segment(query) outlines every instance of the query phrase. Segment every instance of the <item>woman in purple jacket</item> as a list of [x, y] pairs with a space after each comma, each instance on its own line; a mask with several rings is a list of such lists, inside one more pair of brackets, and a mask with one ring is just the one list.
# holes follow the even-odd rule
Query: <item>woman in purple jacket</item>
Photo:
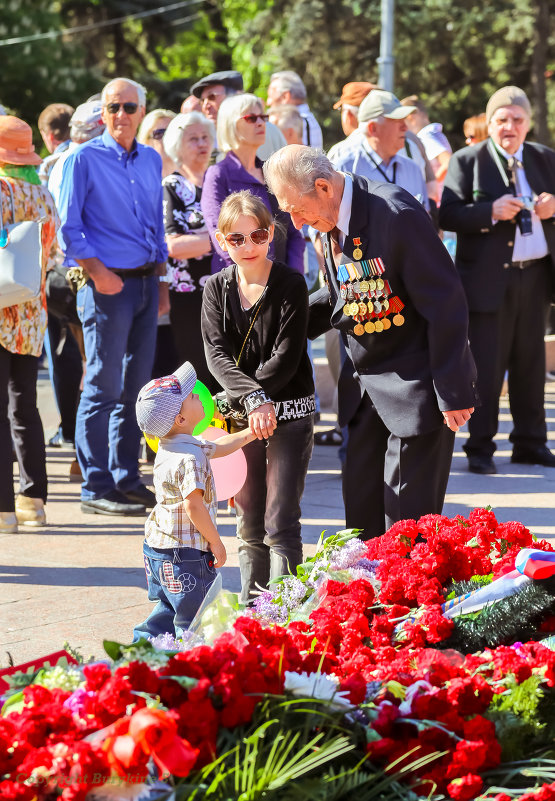
[[293, 226], [290, 216], [279, 209], [276, 199], [268, 190], [264, 182], [262, 170], [262, 162], [256, 155], [257, 150], [265, 140], [265, 123], [267, 119], [261, 101], [255, 95], [246, 93], [230, 96], [224, 100], [218, 112], [217, 131], [218, 147], [227, 155], [220, 161], [207, 169], [202, 190], [201, 207], [213, 246], [212, 273], [216, 273], [233, 262], [230, 255], [221, 249], [215, 237], [221, 205], [230, 194], [242, 190], [247, 190], [262, 199], [277, 224], [275, 237], [270, 247], [269, 258], [283, 262], [300, 273], [304, 272], [303, 256], [305, 247], [303, 237]]

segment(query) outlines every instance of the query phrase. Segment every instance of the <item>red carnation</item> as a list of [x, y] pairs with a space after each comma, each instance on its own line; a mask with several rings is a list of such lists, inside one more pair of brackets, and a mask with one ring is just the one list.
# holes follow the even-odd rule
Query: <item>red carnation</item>
[[447, 787], [449, 794], [456, 801], [468, 801], [475, 798], [480, 792], [483, 786], [483, 782], [479, 775], [472, 774], [467, 774], [466, 776], [454, 779]]

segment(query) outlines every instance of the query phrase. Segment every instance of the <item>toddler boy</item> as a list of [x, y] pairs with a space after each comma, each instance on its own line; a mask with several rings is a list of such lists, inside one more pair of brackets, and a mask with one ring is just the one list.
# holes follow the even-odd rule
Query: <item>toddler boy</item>
[[205, 415], [199, 396], [192, 392], [197, 379], [196, 373], [190, 362], [185, 362], [174, 374], [153, 380], [141, 389], [136, 406], [137, 421], [142, 431], [151, 436], [159, 437], [159, 445], [154, 465], [154, 485], [157, 503], [146, 522], [143, 549], [149, 600], [157, 601], [157, 605], [145, 621], [134, 628], [134, 641], [168, 632], [179, 638], [190, 624], [216, 575], [215, 565], [222, 568], [226, 560], [226, 550], [216, 528], [217, 501], [210, 459], [229, 454], [256, 438], [248, 429], [220, 438], [216, 444], [193, 436], [192, 432]]

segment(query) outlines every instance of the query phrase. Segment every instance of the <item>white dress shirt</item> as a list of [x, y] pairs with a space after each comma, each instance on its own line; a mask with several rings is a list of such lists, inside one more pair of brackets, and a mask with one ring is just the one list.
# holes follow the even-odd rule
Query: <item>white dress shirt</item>
[[[532, 209], [532, 234], [523, 237], [517, 223], [516, 228], [512, 258], [512, 262], [541, 259], [548, 255], [549, 251], [541, 220]], [[523, 167], [516, 167], [516, 188], [518, 197], [528, 197], [535, 200], [536, 196], [529, 184]], [[523, 152], [523, 144], [513, 156], [522, 164]], [[499, 146], [496, 146], [499, 152], [508, 160], [514, 157]]]

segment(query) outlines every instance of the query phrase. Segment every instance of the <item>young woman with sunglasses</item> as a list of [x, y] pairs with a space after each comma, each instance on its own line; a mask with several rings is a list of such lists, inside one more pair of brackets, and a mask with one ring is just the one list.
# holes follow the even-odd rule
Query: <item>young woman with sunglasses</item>
[[231, 255], [221, 248], [215, 236], [222, 202], [231, 194], [246, 189], [261, 199], [272, 216], [282, 224], [270, 245], [270, 257], [286, 263], [303, 274], [304, 238], [294, 227], [288, 214], [281, 212], [274, 196], [270, 194], [265, 184], [262, 169], [263, 162], [257, 157], [257, 150], [265, 140], [265, 124], [267, 120], [260, 99], [254, 95], [245, 93], [227, 97], [219, 108], [217, 124], [218, 148], [225, 153], [225, 157], [207, 170], [203, 186], [201, 205], [204, 217], [214, 248], [212, 263], [213, 274], [232, 263]]
[[230, 195], [222, 204], [216, 236], [219, 245], [230, 257], [232, 264], [209, 278], [204, 289], [202, 312], [202, 329], [208, 366], [225, 391], [216, 398], [219, 410], [231, 420], [233, 430], [248, 426], [258, 438], [243, 448], [248, 466], [247, 482], [235, 497], [243, 603], [252, 601], [254, 592], [265, 587], [270, 579], [291, 572], [302, 562], [301, 515], [300, 503], [313, 442], [314, 388], [312, 369], [307, 353], [308, 293], [303, 275], [268, 255], [277, 226], [263, 201], [246, 190]]

